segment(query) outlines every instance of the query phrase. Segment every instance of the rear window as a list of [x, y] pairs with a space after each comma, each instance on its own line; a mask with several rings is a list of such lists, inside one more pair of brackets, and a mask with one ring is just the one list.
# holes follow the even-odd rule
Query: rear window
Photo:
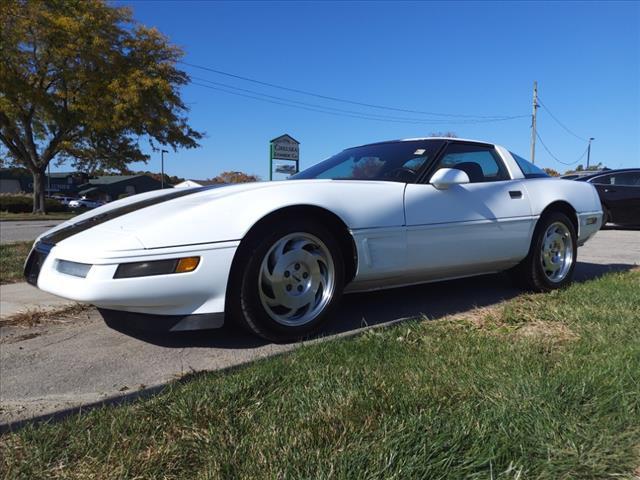
[[537, 178], [550, 177], [547, 173], [530, 162], [512, 152], [510, 152], [512, 156], [524, 174], [525, 178]]

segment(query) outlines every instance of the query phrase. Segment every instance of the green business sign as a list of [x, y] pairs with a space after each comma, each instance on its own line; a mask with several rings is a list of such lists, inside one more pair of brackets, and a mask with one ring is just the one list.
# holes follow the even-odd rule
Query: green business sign
[[275, 172], [289, 175], [293, 175], [299, 171], [299, 147], [300, 143], [288, 134], [284, 134], [270, 141], [270, 164], [269, 179], [273, 180], [274, 164], [274, 160], [278, 161], [275, 167]]

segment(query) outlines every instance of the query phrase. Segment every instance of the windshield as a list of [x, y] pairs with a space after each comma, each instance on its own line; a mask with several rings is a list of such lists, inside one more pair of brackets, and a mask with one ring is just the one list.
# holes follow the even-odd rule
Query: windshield
[[291, 177], [293, 179], [322, 179], [345, 180], [381, 180], [403, 182], [412, 182], [416, 180], [419, 172], [433, 157], [442, 141], [417, 140], [415, 141], [403, 141], [375, 144], [352, 148], [346, 150]]

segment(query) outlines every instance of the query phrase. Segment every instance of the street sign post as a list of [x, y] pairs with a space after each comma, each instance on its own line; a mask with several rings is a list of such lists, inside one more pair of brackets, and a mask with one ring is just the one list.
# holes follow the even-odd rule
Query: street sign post
[[295, 173], [299, 172], [299, 147], [300, 143], [288, 134], [284, 134], [270, 141], [270, 166], [269, 179], [273, 180], [273, 161], [278, 160], [291, 161], [295, 162], [295, 167], [292, 165], [281, 165], [276, 168], [276, 172], [287, 173]]

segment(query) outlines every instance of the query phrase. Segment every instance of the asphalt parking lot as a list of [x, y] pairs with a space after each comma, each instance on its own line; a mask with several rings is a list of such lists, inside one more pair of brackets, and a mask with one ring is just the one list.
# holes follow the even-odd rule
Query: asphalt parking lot
[[[0, 425], [57, 412], [73, 411], [79, 406], [154, 393], [166, 383], [196, 371], [227, 368], [299, 347], [301, 345], [278, 345], [266, 343], [230, 326], [217, 330], [158, 335], [148, 334], [135, 336], [107, 327], [96, 310], [91, 309], [72, 318], [58, 318], [37, 327], [4, 327], [0, 333]], [[435, 319], [481, 307], [491, 306], [521, 294], [510, 284], [506, 275], [489, 275], [481, 277], [347, 296], [328, 327], [326, 336], [355, 333], [364, 328], [418, 316]], [[610, 271], [625, 271], [640, 265], [640, 231], [611, 229], [600, 232], [579, 251], [575, 281], [586, 281]]]
[[23, 241], [32, 241], [42, 233], [65, 221], [63, 220], [30, 220], [26, 221], [4, 221], [0, 222], [0, 243], [9, 243]]

